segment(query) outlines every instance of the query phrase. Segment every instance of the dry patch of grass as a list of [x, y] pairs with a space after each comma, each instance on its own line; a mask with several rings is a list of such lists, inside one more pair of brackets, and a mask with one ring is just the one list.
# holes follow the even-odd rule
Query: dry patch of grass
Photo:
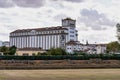
[[55, 70], [0, 70], [0, 80], [120, 80], [119, 78], [120, 76], [120, 69], [57, 69]]

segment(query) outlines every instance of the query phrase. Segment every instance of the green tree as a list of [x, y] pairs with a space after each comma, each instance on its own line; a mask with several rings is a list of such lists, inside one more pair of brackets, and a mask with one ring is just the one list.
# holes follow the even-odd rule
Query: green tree
[[120, 51], [120, 44], [116, 41], [112, 42], [111, 41], [108, 45], [107, 43], [107, 52], [109, 53], [110, 52], [115, 53]]
[[61, 48], [56, 48], [55, 51], [56, 55], [66, 55], [67, 54], [65, 50]]
[[55, 54], [55, 50], [56, 49], [52, 48], [48, 50], [47, 55], [54, 55]]
[[37, 55], [41, 55], [40, 51], [39, 53], [38, 51]]
[[16, 49], [18, 49], [14, 46], [13, 46], [9, 48], [9, 55], [14, 55], [16, 53]]
[[47, 54], [50, 55], [66, 55], [67, 54], [64, 49], [58, 48], [50, 48], [52, 49], [48, 50]]
[[7, 55], [9, 52], [9, 48], [5, 46], [3, 46], [0, 48], [0, 52], [3, 52], [4, 55]]

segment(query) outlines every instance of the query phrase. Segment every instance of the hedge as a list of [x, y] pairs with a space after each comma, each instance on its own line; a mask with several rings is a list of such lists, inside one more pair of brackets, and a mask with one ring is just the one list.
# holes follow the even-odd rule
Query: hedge
[[33, 56], [12, 56], [8, 55], [10, 56], [6, 55], [8, 56], [0, 56], [0, 60], [63, 60], [67, 59], [72, 60], [85, 60], [94, 59], [98, 58], [104, 60], [120, 60], [120, 56], [118, 55], [111, 56], [103, 55], [102, 56], [98, 55], [83, 55], [85, 56], [81, 55], [47, 55]]

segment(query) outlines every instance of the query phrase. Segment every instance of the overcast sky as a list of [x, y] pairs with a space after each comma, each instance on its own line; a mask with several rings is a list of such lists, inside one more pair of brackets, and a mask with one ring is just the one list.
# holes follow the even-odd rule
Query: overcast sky
[[9, 39], [9, 33], [17, 29], [37, 28], [43, 27], [60, 26], [61, 24], [61, 19], [63, 19], [67, 17], [70, 17], [77, 20], [77, 25], [76, 26], [79, 34], [78, 38], [80, 42], [82, 42], [88, 40], [90, 44], [91, 43], [106, 43], [117, 40], [116, 35], [116, 26], [115, 28], [116, 23], [120, 22], [120, 0], [0, 0], [0, 40], [4, 41], [8, 41]]

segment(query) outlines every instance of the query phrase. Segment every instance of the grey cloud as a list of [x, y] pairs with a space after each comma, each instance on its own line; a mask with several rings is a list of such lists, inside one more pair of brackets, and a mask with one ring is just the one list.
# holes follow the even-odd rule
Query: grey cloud
[[0, 8], [8, 8], [16, 6], [21, 7], [26, 7], [27, 8], [28, 7], [33, 8], [37, 8], [43, 6], [45, 4], [45, 0], [0, 0]]
[[80, 14], [81, 14], [81, 17], [78, 18], [79, 21], [84, 23], [87, 27], [90, 27], [95, 30], [102, 30], [107, 29], [102, 26], [106, 26], [113, 27], [115, 25], [115, 21], [113, 20], [109, 20], [111, 19], [107, 18], [105, 14], [101, 13], [100, 14], [97, 10], [89, 9], [91, 10], [85, 9], [83, 9]]
[[65, 1], [72, 2], [83, 2], [83, 0], [67, 0]]
[[83, 2], [83, 0], [51, 0], [54, 1], [64, 1], [73, 2], [77, 2], [75, 3], [79, 2]]
[[17, 6], [22, 7], [34, 7], [32, 8], [40, 7], [44, 5], [44, 0], [13, 0], [13, 1]]
[[14, 5], [12, 0], [0, 0], [0, 7], [3, 8], [7, 8], [15, 6]]

